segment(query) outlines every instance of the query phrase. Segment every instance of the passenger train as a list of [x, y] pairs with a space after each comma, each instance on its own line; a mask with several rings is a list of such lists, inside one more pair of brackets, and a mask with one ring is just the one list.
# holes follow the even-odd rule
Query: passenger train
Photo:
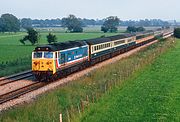
[[173, 35], [173, 30], [171, 29], [162, 29], [164, 30], [148, 31], [147, 31], [139, 33], [123, 34], [107, 37], [91, 39], [83, 40], [79, 40], [50, 44], [41, 46], [37, 46], [33, 52], [32, 53], [32, 71], [34, 75], [38, 81], [53, 81], [61, 77], [67, 76], [67, 75], [79, 70], [81, 70], [97, 63], [113, 57], [127, 51], [153, 41], [157, 39], [158, 38], [167, 38]]

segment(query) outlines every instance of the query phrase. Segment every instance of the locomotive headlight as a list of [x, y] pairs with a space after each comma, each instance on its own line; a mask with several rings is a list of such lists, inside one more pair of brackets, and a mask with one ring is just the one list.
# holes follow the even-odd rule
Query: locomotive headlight
[[38, 61], [34, 61], [33, 63], [36, 67], [39, 63]]
[[34, 65], [37, 65], [37, 62], [33, 62]]
[[51, 71], [52, 71], [52, 61], [48, 61], [46, 62], [48, 70]]
[[53, 63], [50, 61], [49, 61], [45, 64], [50, 65]]
[[49, 61], [45, 64], [49, 65]]

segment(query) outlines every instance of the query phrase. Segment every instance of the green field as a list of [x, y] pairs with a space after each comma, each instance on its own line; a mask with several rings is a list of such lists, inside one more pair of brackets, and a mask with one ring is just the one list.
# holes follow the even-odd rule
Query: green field
[[[20, 43], [19, 40], [27, 33], [19, 33], [21, 34], [8, 35], [4, 36], [0, 36], [0, 53], [1, 57], [0, 62], [2, 61], [6, 61], [21, 58], [19, 57], [23, 57], [27, 55], [31, 55], [32, 50], [34, 49], [36, 45], [35, 46], [31, 46], [30, 43], [27, 43], [25, 46]], [[118, 33], [105, 33], [107, 34], [101, 33], [52, 33], [55, 34], [57, 37], [57, 41], [60, 42], [71, 40], [86, 39], [99, 37], [103, 35], [104, 35], [108, 36], [113, 35]], [[47, 33], [40, 33], [40, 36], [39, 45], [43, 44], [47, 44], [46, 37], [49, 34]]]
[[[179, 102], [178, 104], [179, 97], [177, 93], [179, 92], [179, 70], [178, 70], [180, 58], [179, 54], [180, 50], [180, 42], [176, 42], [176, 47], [174, 48], [175, 43], [172, 43], [172, 39], [168, 41], [162, 41], [155, 44], [147, 48], [132, 56], [123, 59], [113, 64], [103, 67], [92, 72], [81, 78], [51, 92], [41, 96], [37, 100], [30, 104], [26, 104], [11, 110], [6, 111], [0, 115], [0, 121], [5, 122], [10, 122], [14, 121], [23, 122], [29, 121], [33, 122], [46, 121], [52, 122], [53, 121], [59, 121], [59, 113], [63, 113], [63, 121], [68, 121], [68, 114], [72, 121], [117, 121], [124, 120], [147, 121], [160, 119], [160, 117], [164, 119], [168, 118], [168, 120], [174, 120], [178, 119], [179, 109]], [[86, 100], [86, 95], [93, 96], [95, 95], [95, 103], [90, 105], [90, 110], [86, 109], [85, 113], [79, 118], [79, 116], [77, 108], [80, 104], [80, 100]], [[104, 86], [108, 84], [115, 84], [116, 87], [112, 87], [113, 89], [106, 92]], [[168, 113], [173, 112], [172, 115]], [[171, 82], [168, 80], [171, 79]]]
[[180, 63], [180, 40], [178, 40], [176, 47], [167, 53], [160, 56], [154, 63], [143, 70], [136, 73], [128, 80], [120, 86], [114, 89], [107, 94], [103, 96], [103, 98], [96, 104], [92, 105], [91, 110], [87, 111], [83, 115], [78, 121], [89, 122], [117, 122], [124, 121], [122, 122], [131, 121], [138, 121], [136, 122], [142, 121], [142, 122], [146, 121], [175, 122], [179, 122], [180, 120], [180, 69], [179, 71]]
[[[23, 45], [18, 41], [23, 38], [24, 34], [25, 35], [27, 34], [24, 32], [19, 32], [17, 33], [8, 33], [0, 34], [0, 57], [1, 55], [0, 62], [0, 76], [3, 76], [11, 74], [25, 70], [27, 70], [31, 68], [31, 53], [33, 50], [37, 45], [33, 46], [28, 42], [27, 41], [26, 45]], [[101, 33], [66, 33], [54, 32], [53, 35], [54, 33], [57, 37], [57, 41], [60, 42], [62, 42], [70, 40], [72, 41], [74, 40], [85, 39], [101, 37], [103, 35], [108, 36], [117, 34], [119, 33], [105, 33], [107, 34]], [[40, 39], [38, 45], [47, 44], [46, 37], [48, 34], [48, 32], [41, 32], [43, 31], [39, 32], [40, 36]], [[24, 63], [25, 62], [27, 63]], [[23, 65], [25, 66], [22, 66]]]

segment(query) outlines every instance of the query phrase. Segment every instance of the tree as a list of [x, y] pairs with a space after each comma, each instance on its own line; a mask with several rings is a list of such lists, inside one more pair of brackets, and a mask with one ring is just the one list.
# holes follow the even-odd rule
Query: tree
[[57, 40], [56, 42], [57, 38], [56, 35], [54, 35], [50, 33], [46, 36], [47, 38], [48, 43], [57, 42]]
[[145, 31], [145, 28], [143, 27], [138, 27], [136, 28], [137, 32], [140, 32]]
[[127, 28], [127, 32], [140, 32], [145, 31], [145, 28], [141, 27], [129, 26]]
[[1, 17], [0, 20], [0, 32], [3, 32], [3, 26], [4, 28], [3, 23]]
[[175, 28], [174, 31], [174, 35], [176, 38], [180, 38], [180, 28]]
[[80, 20], [81, 19], [76, 18], [74, 15], [70, 15], [66, 18], [62, 18], [62, 27], [66, 28], [71, 32], [83, 32], [82, 23]]
[[132, 26], [128, 26], [127, 28], [127, 32], [136, 32], [136, 27]]
[[119, 25], [120, 20], [119, 19], [117, 16], [109, 16], [111, 17], [107, 17], [104, 22], [102, 26], [101, 27], [101, 31], [103, 31], [105, 33], [109, 31], [110, 32], [117, 32], [118, 28], [117, 28]]
[[29, 18], [23, 18], [21, 21], [21, 27], [25, 29], [27, 28], [31, 28], [32, 26], [32, 20]]
[[4, 14], [1, 16], [0, 23], [0, 31], [3, 32], [16, 32], [20, 30], [20, 22], [14, 15], [10, 14]]
[[101, 27], [101, 31], [105, 32], [104, 33], [108, 32], [109, 29], [107, 27], [103, 26]]
[[39, 35], [37, 31], [36, 31], [32, 28], [27, 28], [27, 32], [28, 36], [27, 34], [23, 39], [18, 40], [23, 44], [25, 44], [25, 41], [29, 40], [33, 46], [35, 43], [38, 43]]

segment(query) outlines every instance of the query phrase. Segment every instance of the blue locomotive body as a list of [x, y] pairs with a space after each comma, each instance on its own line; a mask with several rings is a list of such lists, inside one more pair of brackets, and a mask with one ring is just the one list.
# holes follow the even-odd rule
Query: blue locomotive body
[[63, 68], [78, 64], [79, 63], [83, 62], [88, 60], [88, 45], [83, 45], [85, 46], [76, 47], [72, 48], [59, 51], [58, 52], [57, 65], [57, 69], [61, 70]]

